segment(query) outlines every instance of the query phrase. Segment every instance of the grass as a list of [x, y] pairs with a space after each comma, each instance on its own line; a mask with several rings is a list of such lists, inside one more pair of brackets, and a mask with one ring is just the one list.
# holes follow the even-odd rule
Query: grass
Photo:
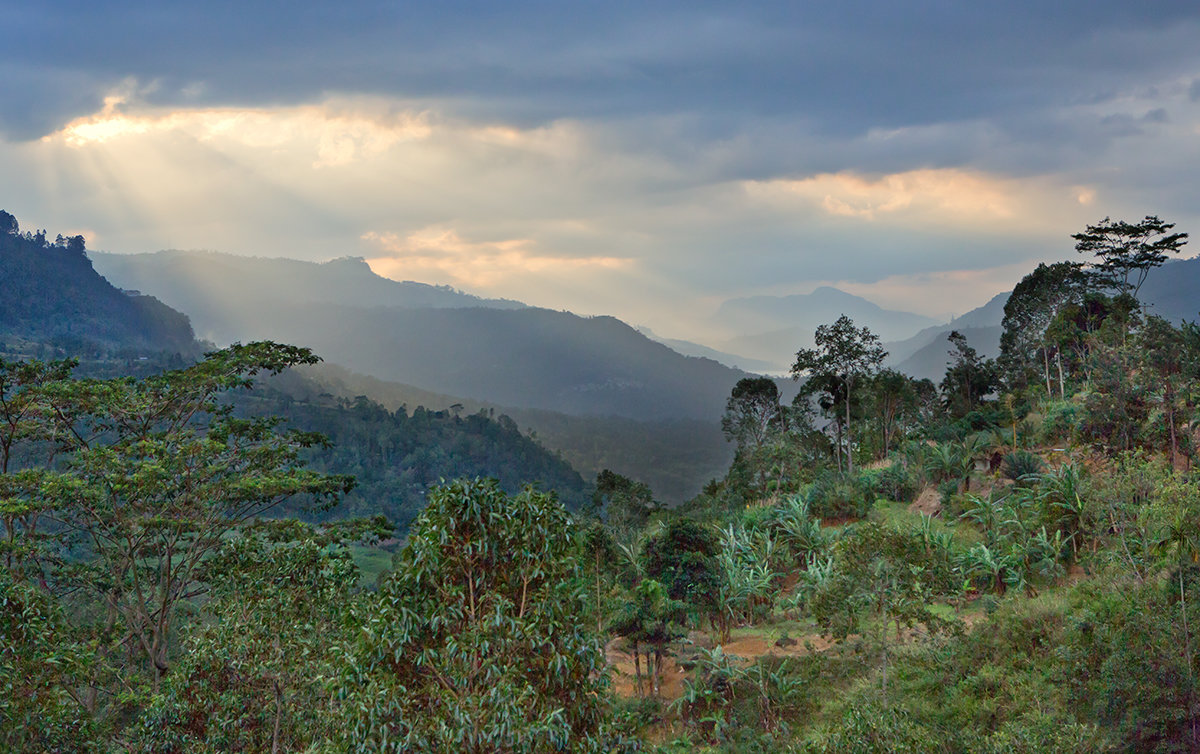
[[360, 586], [371, 588], [376, 584], [379, 576], [392, 568], [392, 554], [391, 550], [378, 547], [352, 544], [349, 548], [352, 559], [360, 571]]

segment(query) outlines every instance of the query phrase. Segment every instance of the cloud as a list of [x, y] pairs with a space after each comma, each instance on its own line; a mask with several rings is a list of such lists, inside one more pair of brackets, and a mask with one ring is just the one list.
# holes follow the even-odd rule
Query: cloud
[[[50, 0], [9, 9], [7, 43], [1, 47], [0, 203], [30, 227], [89, 228], [106, 251], [144, 251], [177, 246], [312, 259], [368, 255], [385, 274], [443, 282], [553, 307], [612, 313], [664, 332], [703, 339], [702, 315], [726, 296], [803, 292], [821, 280], [939, 313], [1016, 281], [1027, 264], [1071, 255], [1069, 234], [1101, 218], [1156, 214], [1200, 228], [1194, 175], [1200, 166], [1199, 48], [1200, 10], [1192, 3], [1156, 3], [1154, 13], [1120, 2], [947, 4], [921, 9], [889, 2], [727, 4], [572, 3], [309, 4], [280, 9], [221, 0], [191, 5], [127, 0], [101, 5]], [[44, 40], [66, 38], [47, 65]], [[953, 300], [935, 300], [943, 282]]]
[[341, 166], [378, 155], [399, 142], [428, 138], [432, 130], [422, 113], [394, 112], [382, 102], [327, 102], [316, 105], [268, 108], [205, 108], [169, 110], [140, 107], [136, 113], [127, 113], [123, 107], [132, 99], [130, 93], [118, 91], [106, 97], [99, 113], [74, 119], [59, 130], [41, 138], [45, 142], [61, 142], [69, 147], [78, 148], [119, 140], [132, 140], [150, 135], [177, 134], [186, 135], [202, 143], [227, 143], [259, 150], [285, 149], [311, 152], [314, 156], [313, 167]]
[[1057, 223], [1052, 207], [1073, 204], [1088, 204], [1095, 198], [1095, 188], [1055, 185], [1048, 179], [1018, 179], [959, 169], [920, 169], [883, 175], [865, 175], [854, 172], [824, 173], [804, 178], [744, 182], [744, 188], [751, 200], [782, 208], [799, 205], [820, 209], [824, 214], [862, 223], [916, 226], [931, 230], [947, 228], [1013, 232], [1014, 225], [1022, 225], [1022, 234]]
[[603, 270], [627, 270], [633, 266], [633, 260], [619, 257], [565, 257], [539, 252], [531, 239], [512, 239], [493, 241], [469, 241], [462, 238], [455, 229], [443, 227], [429, 227], [410, 234], [368, 232], [363, 235], [364, 240], [378, 247], [385, 254], [369, 258], [368, 263], [377, 274], [400, 280], [416, 280], [449, 284], [487, 291], [501, 290], [515, 278], [539, 277], [544, 278], [566, 277]]

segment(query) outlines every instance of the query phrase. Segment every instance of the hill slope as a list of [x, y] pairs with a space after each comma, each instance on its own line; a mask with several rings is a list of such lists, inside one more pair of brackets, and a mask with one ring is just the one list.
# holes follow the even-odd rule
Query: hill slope
[[115, 287], [97, 273], [87, 255], [82, 237], [47, 242], [44, 232], [21, 234], [15, 217], [0, 211], [0, 329], [8, 339], [22, 339], [50, 344], [69, 345], [94, 352], [96, 346], [193, 353], [198, 348], [187, 317], [149, 296], [129, 295]]

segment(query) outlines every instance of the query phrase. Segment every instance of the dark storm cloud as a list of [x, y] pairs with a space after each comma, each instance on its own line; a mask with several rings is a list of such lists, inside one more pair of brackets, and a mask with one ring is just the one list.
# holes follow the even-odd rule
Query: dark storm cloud
[[98, 108], [104, 90], [130, 78], [153, 88], [142, 97], [158, 104], [281, 104], [311, 101], [329, 93], [363, 93], [449, 102], [461, 113], [525, 124], [564, 118], [607, 119], [639, 114], [684, 114], [698, 117], [697, 140], [719, 139], [747, 119], [801, 121], [814, 133], [836, 134], [974, 119], [1016, 120], [1028, 112], [1108, 99], [1146, 77], [1195, 74], [1200, 68], [1194, 42], [1200, 8], [1194, 3], [1071, 2], [1067, 3], [818, 3], [736, 4], [615, 2], [592, 3], [232, 3], [92, 2], [4, 3], [6, 42], [0, 48], [0, 127], [10, 136], [29, 138]]

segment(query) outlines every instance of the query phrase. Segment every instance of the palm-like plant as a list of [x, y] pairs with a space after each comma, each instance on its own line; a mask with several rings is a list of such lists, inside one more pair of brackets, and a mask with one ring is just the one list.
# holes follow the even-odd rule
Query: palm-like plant
[[1064, 532], [1070, 541], [1072, 560], [1078, 555], [1079, 548], [1089, 539], [1092, 528], [1092, 512], [1090, 500], [1084, 493], [1084, 481], [1080, 470], [1073, 464], [1065, 464], [1058, 469], [1039, 475], [1039, 489], [1038, 498], [1047, 514], [1060, 531]]
[[972, 578], [982, 580], [998, 594], [1003, 595], [1012, 582], [1023, 583], [1022, 574], [1014, 566], [1013, 559], [1010, 554], [1002, 554], [984, 544], [978, 544], [963, 554], [962, 569]]
[[994, 547], [999, 538], [1001, 524], [1006, 521], [1005, 498], [995, 499], [974, 494], [967, 494], [965, 504], [965, 509], [960, 518], [974, 523], [983, 534], [988, 545]]
[[819, 521], [810, 515], [807, 501], [795, 495], [778, 508], [772, 526], [778, 541], [789, 550], [799, 563], [805, 563], [813, 555], [824, 551], [827, 545], [828, 538]]

